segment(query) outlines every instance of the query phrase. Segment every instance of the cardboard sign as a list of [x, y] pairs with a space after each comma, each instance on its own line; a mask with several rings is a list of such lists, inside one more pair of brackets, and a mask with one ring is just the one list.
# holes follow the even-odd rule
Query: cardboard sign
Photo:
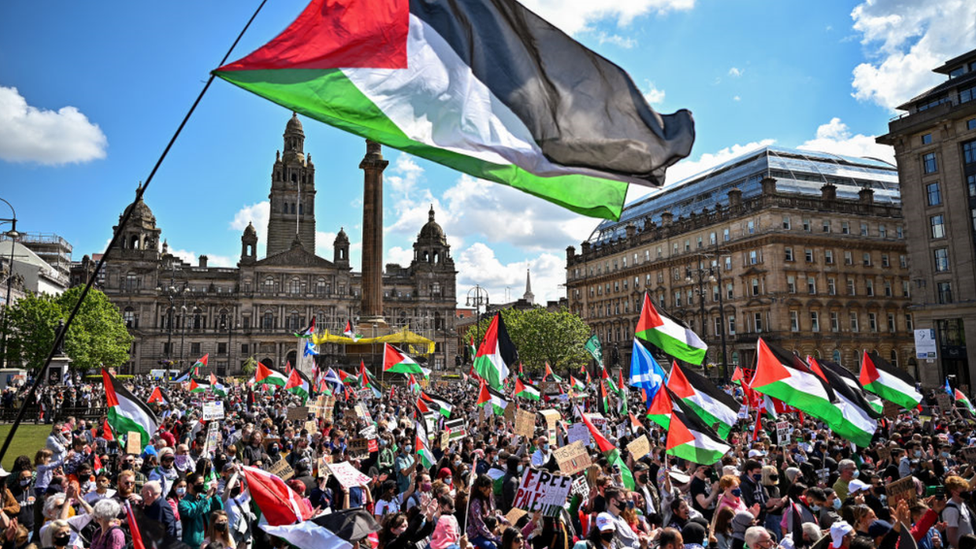
[[516, 413], [515, 424], [515, 433], [527, 439], [531, 439], [534, 436], [536, 415], [534, 413], [524, 410], [518, 409]]
[[883, 416], [889, 419], [897, 419], [901, 412], [902, 408], [900, 405], [893, 403], [889, 401], [884, 401]]
[[307, 432], [311, 435], [317, 434], [318, 430], [317, 421], [313, 420], [305, 421], [304, 427]]
[[887, 445], [883, 445], [878, 447], [877, 451], [879, 463], [881, 461], [889, 460], [891, 456], [891, 449]]
[[338, 463], [326, 464], [332, 474], [343, 487], [348, 488], [357, 487], [370, 481], [370, 478], [359, 471], [348, 462], [342, 462]]
[[963, 455], [968, 463], [976, 468], [976, 447], [969, 446], [962, 449]]
[[586, 416], [594, 425], [599, 431], [604, 432], [607, 424], [607, 420], [602, 414], [596, 413], [587, 413]]
[[518, 521], [524, 516], [528, 514], [527, 512], [521, 509], [513, 507], [505, 516], [506, 520], [512, 525], [516, 525]]
[[516, 410], [517, 408], [514, 402], [509, 402], [504, 410], [504, 417], [506, 422], [510, 422], [514, 423], [516, 416]]
[[581, 442], [578, 441], [566, 446], [555, 449], [553, 453], [561, 472], [567, 475], [572, 475], [587, 468], [592, 462], [585, 448]]
[[580, 422], [571, 425], [567, 430], [568, 442], [571, 444], [578, 441], [582, 443], [585, 447], [591, 445], [591, 436], [588, 428], [584, 423]]
[[486, 408], [485, 406], [481, 406], [479, 407], [478, 408], [478, 416], [477, 421], [479, 426], [482, 425], [486, 418]]
[[219, 422], [211, 422], [208, 427], [206, 441], [204, 449], [206, 453], [211, 454], [215, 453], [219, 448]]
[[899, 501], [905, 500], [910, 508], [917, 501], [917, 492], [915, 486], [913, 477], [910, 476], [888, 484], [886, 490], [887, 494], [888, 506], [893, 509], [897, 507]]
[[205, 421], [219, 420], [224, 418], [224, 407], [222, 402], [218, 401], [208, 402], [203, 403], [202, 414], [202, 419]]
[[539, 412], [543, 417], [546, 423], [547, 430], [556, 430], [557, 422], [562, 418], [560, 413], [556, 410], [548, 409], [550, 410], [542, 410]]
[[651, 452], [650, 442], [645, 434], [640, 436], [629, 443], [626, 448], [630, 453], [633, 460], [638, 460]]
[[935, 395], [939, 408], [944, 412], [951, 412], [954, 408], [954, 404], [953, 400], [950, 395], [942, 391], [937, 391]]
[[287, 419], [295, 421], [302, 421], [303, 422], [307, 420], [309, 413], [309, 408], [306, 406], [290, 407], [287, 412]]
[[272, 475], [277, 476], [283, 480], [288, 480], [294, 476], [294, 472], [286, 460], [281, 459], [269, 467], [268, 472]]
[[348, 447], [348, 453], [352, 459], [357, 459], [364, 460], [369, 458], [369, 440], [365, 438], [355, 438], [350, 441]]
[[572, 486], [572, 477], [554, 474], [547, 471], [530, 468], [526, 470], [513, 502], [513, 506], [531, 513], [540, 510], [544, 516], [556, 516], [564, 506]]
[[585, 501], [588, 499], [590, 491], [589, 485], [586, 478], [581, 476], [574, 480], [571, 489], [571, 494], [580, 498], [580, 500]]
[[129, 454], [140, 455], [142, 451], [141, 437], [141, 433], [137, 431], [128, 431], [126, 438], [126, 453]]

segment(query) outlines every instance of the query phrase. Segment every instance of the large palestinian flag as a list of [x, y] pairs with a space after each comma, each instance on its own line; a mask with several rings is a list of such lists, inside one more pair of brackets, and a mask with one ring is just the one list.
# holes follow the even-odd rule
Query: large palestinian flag
[[[882, 418], [884, 405], [882, 401], [878, 396], [868, 392], [863, 389], [857, 376], [852, 372], [846, 368], [834, 362], [823, 360], [817, 360], [818, 364], [823, 368], [829, 369], [843, 380], [845, 384], [864, 398], [867, 402], [869, 406], [869, 412], [874, 419]], [[812, 363], [808, 357], [808, 362]]]
[[[670, 394], [673, 407], [669, 424], [666, 445], [666, 453], [703, 465], [711, 465], [720, 460], [732, 448], [720, 439], [715, 431], [708, 427], [686, 403], [678, 395]], [[669, 392], [667, 388], [660, 392]]]
[[120, 438], [130, 432], [140, 433], [141, 445], [143, 449], [149, 444], [151, 436], [156, 433], [159, 424], [157, 418], [148, 405], [134, 396], [106, 370], [102, 368], [102, 373], [104, 388], [106, 396], [107, 420], [113, 432]]
[[509, 365], [514, 365], [518, 360], [517, 350], [509, 337], [504, 321], [500, 312], [495, 314], [487, 330], [474, 359], [474, 369], [480, 377], [486, 380], [489, 386], [496, 390], [502, 390], [503, 381], [510, 375]]
[[636, 486], [632, 473], [622, 458], [618, 449], [613, 443], [609, 442], [588, 417], [577, 408], [576, 415], [581, 417], [584, 423], [587, 427], [593, 440], [601, 453], [603, 453], [610, 464], [618, 466], [621, 474], [621, 478], [625, 487], [629, 490], [634, 490]]
[[673, 406], [669, 392], [665, 386], [662, 386], [652, 397], [648, 397], [646, 416], [665, 430], [669, 429], [672, 410]]
[[214, 75], [296, 112], [366, 138], [417, 155], [479, 178], [509, 185], [582, 214], [617, 219], [621, 213], [629, 183], [662, 186], [666, 168], [689, 154], [694, 140], [694, 123], [688, 110], [662, 116], [652, 110], [631, 78], [619, 67], [591, 51], [513, 0], [313, 0], [299, 17], [276, 38], [244, 58], [216, 69]]
[[307, 399], [311, 391], [311, 381], [297, 368], [293, 368], [290, 373], [287, 381], [284, 387], [286, 391], [297, 395], [303, 399]]
[[706, 425], [716, 429], [721, 438], [726, 439], [738, 419], [738, 412], [740, 405], [733, 397], [720, 389], [711, 381], [694, 371], [674, 363], [668, 380], [667, 387], [704, 421]]
[[704, 360], [707, 349], [707, 345], [690, 329], [667, 317], [660, 315], [656, 310], [650, 300], [645, 292], [643, 305], [636, 329], [635, 336], [649, 342], [676, 359], [699, 366]]
[[829, 424], [838, 424], [843, 418], [839, 408], [834, 405], [836, 398], [830, 386], [810, 370], [808, 366], [797, 356], [759, 338], [757, 342], [757, 363], [754, 375], [749, 384], [754, 391], [779, 399], [805, 413], [822, 420]]
[[383, 371], [389, 373], [399, 373], [404, 374], [419, 373], [423, 373], [422, 369], [416, 361], [398, 349], [388, 343], [384, 343], [384, 356]]
[[864, 389], [884, 399], [910, 410], [916, 408], [923, 397], [915, 388], [915, 382], [908, 373], [892, 366], [876, 354], [871, 356], [865, 351], [863, 355], [859, 379]]
[[842, 377], [835, 373], [835, 369], [841, 366], [834, 364], [836, 368], [828, 367], [829, 361], [819, 361], [812, 357], [808, 357], [807, 361], [812, 371], [818, 375], [832, 387], [837, 401], [836, 405], [843, 415], [840, 422], [830, 424], [831, 431], [861, 447], [868, 447], [878, 426], [869, 402], [863, 396], [864, 390], [849, 387]]
[[283, 387], [287, 384], [287, 376], [277, 371], [270, 368], [259, 362], [257, 366], [257, 370], [255, 374], [255, 383], [258, 385], [271, 385]]

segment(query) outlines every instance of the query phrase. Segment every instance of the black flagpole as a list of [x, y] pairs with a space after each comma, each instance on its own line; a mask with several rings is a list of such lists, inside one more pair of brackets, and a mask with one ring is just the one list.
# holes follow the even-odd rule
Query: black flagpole
[[[19, 425], [22, 421], [26, 412], [27, 405], [35, 394], [50, 364], [86, 297], [107, 260], [121, 233], [131, 217], [135, 203], [141, 200], [147, 189], [165, 158], [214, 79], [212, 72], [205, 85], [185, 116], [153, 167], [144, 184], [137, 188], [135, 200], [126, 209], [115, 230], [113, 236], [65, 323], [64, 328], [56, 333], [54, 342], [44, 364], [38, 373], [19, 410], [15, 421], [12, 425], [0, 449], [0, 461], [4, 457]], [[223, 66], [236, 46], [267, 1], [262, 1], [230, 47], [218, 66]]]

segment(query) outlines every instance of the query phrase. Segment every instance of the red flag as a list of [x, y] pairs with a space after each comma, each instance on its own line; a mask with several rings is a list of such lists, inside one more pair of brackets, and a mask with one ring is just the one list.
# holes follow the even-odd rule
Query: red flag
[[155, 386], [151, 395], [147, 401], [147, 403], [155, 403], [153, 402], [166, 403], [164, 398], [160, 387]]
[[290, 525], [310, 518], [311, 514], [302, 503], [298, 494], [289, 488], [282, 479], [267, 472], [246, 465], [243, 469], [250, 495], [269, 525], [274, 526]]
[[757, 419], [756, 423], [752, 437], [752, 441], [756, 441], [758, 437], [760, 431], [762, 427], [761, 419], [763, 414], [762, 409], [757, 410]]
[[218, 384], [218, 381], [216, 377], [213, 372], [211, 372], [209, 377], [212, 388]]
[[128, 501], [125, 502], [126, 518], [129, 527], [132, 544], [133, 549], [146, 549], [146, 546], [144, 542], [140, 531], [136, 522], [135, 515]]
[[596, 443], [601, 453], [605, 453], [615, 449], [616, 447], [605, 438], [584, 413], [577, 411], [590, 432], [591, 436]]

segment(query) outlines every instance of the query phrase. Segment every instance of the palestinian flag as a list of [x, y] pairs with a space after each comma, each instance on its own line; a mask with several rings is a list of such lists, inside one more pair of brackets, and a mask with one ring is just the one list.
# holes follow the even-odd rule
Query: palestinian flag
[[294, 334], [296, 337], [303, 338], [312, 338], [315, 333], [315, 317], [313, 316], [309, 325], [307, 328], [301, 331]]
[[347, 323], [344, 330], [343, 334], [347, 337], [351, 339], [355, 342], [362, 338], [361, 334], [356, 333], [353, 328], [350, 321], [347, 320]]
[[521, 378], [516, 378], [514, 390], [514, 395], [529, 400], [540, 401], [540, 391], [536, 388], [527, 382], [523, 382]]
[[585, 391], [585, 385], [580, 381], [574, 377], [575, 376], [570, 375], [570, 384], [573, 389], [579, 391]]
[[159, 386], [155, 386], [147, 402], [149, 404], [153, 403], [168, 404], [170, 401], [168, 397], [164, 396], [163, 390]]
[[211, 391], [211, 386], [209, 383], [199, 382], [194, 379], [190, 381], [189, 392], [192, 393], [205, 393]]
[[637, 324], [635, 336], [649, 342], [676, 359], [692, 364], [699, 365], [704, 361], [707, 345], [690, 329], [658, 313], [651, 302], [647, 294], [645, 292], [641, 314]]
[[384, 360], [383, 371], [389, 373], [400, 373], [404, 374], [417, 373], [423, 373], [422, 368], [414, 360], [392, 345], [384, 343]]
[[409, 374], [408, 387], [412, 392], [420, 392], [421, 390], [420, 384], [416, 380], [412, 374]]
[[622, 367], [618, 372], [618, 381], [615, 388], [618, 398], [618, 413], [621, 415], [626, 415], [629, 413], [628, 406], [628, 397], [627, 388], [624, 382]]
[[[865, 399], [869, 406], [869, 412], [874, 419], [880, 419], [883, 415], [883, 411], [884, 405], [881, 399], [877, 396], [864, 390], [857, 376], [852, 372], [846, 368], [834, 362], [822, 360], [817, 360], [818, 363], [821, 368], [829, 369], [843, 380], [845, 384]], [[812, 362], [809, 356], [808, 361], [812, 367]]]
[[216, 376], [211, 372], [209, 377], [210, 379], [210, 387], [214, 394], [223, 397], [227, 397], [227, 392], [225, 387], [221, 384]]
[[652, 421], [666, 430], [670, 428], [670, 423], [673, 406], [669, 392], [663, 385], [655, 394], [648, 404], [646, 416]]
[[524, 370], [522, 362], [519, 362], [518, 377], [520, 378], [524, 378]]
[[425, 393], [421, 391], [420, 398], [430, 410], [438, 413], [448, 419], [450, 418], [453, 408], [453, 404], [446, 399], [435, 395]]
[[738, 419], [738, 412], [740, 405], [734, 398], [717, 387], [712, 381], [692, 370], [681, 366], [674, 362], [667, 385], [673, 394], [682, 400], [693, 411], [700, 417], [705, 424], [714, 428], [717, 424], [717, 432], [722, 439], [726, 439]]
[[415, 417], [414, 421], [415, 425], [415, 450], [424, 468], [429, 470], [436, 462], [428, 444], [429, 440], [426, 427], [426, 421], [423, 414], [422, 409], [418, 407], [418, 409], [415, 413]]
[[474, 361], [474, 368], [480, 377], [484, 378], [493, 389], [502, 390], [503, 381], [509, 377], [509, 364], [513, 365], [518, 359], [517, 352], [508, 335], [501, 313], [496, 313], [489, 326], [481, 343]]
[[287, 383], [287, 377], [281, 373], [269, 368], [262, 363], [258, 362], [257, 369], [255, 376], [256, 385], [270, 385], [284, 387]]
[[310, 387], [311, 385], [307, 378], [296, 368], [294, 368], [289, 375], [288, 379], [284, 387], [286, 391], [297, 395], [304, 400], [307, 399], [310, 393]]
[[362, 382], [361, 378], [359, 376], [348, 373], [341, 369], [336, 370], [336, 371], [340, 380], [342, 384], [350, 386], [360, 386]]
[[156, 433], [159, 424], [155, 415], [146, 404], [134, 396], [106, 370], [103, 367], [102, 372], [104, 389], [106, 394], [107, 420], [112, 430], [119, 438], [130, 432], [138, 432], [141, 436], [141, 448], [143, 449], [149, 444], [151, 436]]
[[495, 415], [502, 415], [509, 404], [509, 403], [502, 394], [489, 387], [483, 379], [480, 385], [479, 395], [476, 404], [482, 406], [488, 403], [492, 405], [493, 411]]
[[735, 384], [741, 385], [744, 378], [744, 375], [740, 365], [736, 365], [733, 374], [730, 381]]
[[958, 407], [960, 404], [967, 409], [972, 415], [976, 415], [976, 411], [972, 404], [969, 400], [959, 389], [955, 389], [953, 396], [955, 402]]
[[679, 396], [671, 394], [673, 407], [667, 434], [666, 453], [696, 463], [704, 465], [712, 465], [721, 459], [727, 452], [731, 451], [731, 447], [723, 442], [721, 438], [699, 418], [695, 412]]
[[837, 399], [837, 405], [842, 415], [842, 421], [830, 425], [831, 430], [845, 439], [863, 448], [869, 447], [874, 434], [878, 427], [877, 421], [872, 415], [872, 411], [868, 402], [862, 395], [863, 391], [859, 389], [855, 390], [848, 386], [841, 377], [834, 372], [832, 368], [826, 367], [827, 361], [819, 361], [812, 357], [808, 356], [807, 361], [812, 371], [821, 377], [825, 382], [831, 386]]
[[290, 525], [310, 518], [311, 512], [300, 501], [301, 497], [287, 486], [283, 480], [277, 476], [263, 470], [248, 466], [243, 466], [242, 470], [247, 483], [247, 487], [254, 504], [258, 507], [261, 512], [262, 522], [272, 526]]
[[599, 408], [601, 413], [609, 415], [609, 400], [606, 387], [606, 379], [601, 379], [599, 384], [600, 392], [598, 399]]
[[818, 418], [831, 425], [842, 421], [842, 414], [834, 404], [836, 399], [830, 386], [810, 370], [808, 366], [797, 356], [771, 344], [768, 344], [760, 337], [757, 343], [757, 363], [754, 375], [749, 384], [754, 391], [777, 398], [814, 417]]
[[191, 367], [194, 371], [193, 374], [195, 376], [199, 376], [199, 368], [203, 367], [203, 369], [207, 367], [208, 362], [209, 352], [195, 362]]
[[864, 351], [859, 378], [864, 389], [884, 399], [899, 405], [908, 410], [916, 408], [923, 397], [915, 388], [915, 382], [907, 373], [889, 364], [877, 354], [871, 355]]
[[479, 178], [505, 184], [585, 215], [619, 219], [629, 184], [663, 186], [665, 169], [690, 153], [694, 138], [694, 121], [686, 109], [667, 116], [654, 112], [630, 77], [619, 67], [586, 48], [515, 1], [313, 0], [299, 17], [277, 37], [248, 56], [214, 70], [216, 76], [292, 110], [360, 136], [430, 160]]
[[552, 376], [553, 380], [558, 383], [562, 383], [564, 379], [554, 374], [548, 362], [545, 362], [545, 372], [542, 380], [545, 381], [548, 376]]
[[604, 437], [602, 433], [597, 429], [590, 419], [577, 408], [576, 413], [582, 420], [587, 427], [593, 440], [596, 444], [600, 452], [604, 454], [610, 464], [618, 466], [624, 486], [629, 490], [634, 490], [636, 486], [632, 473], [622, 458], [618, 449]]

